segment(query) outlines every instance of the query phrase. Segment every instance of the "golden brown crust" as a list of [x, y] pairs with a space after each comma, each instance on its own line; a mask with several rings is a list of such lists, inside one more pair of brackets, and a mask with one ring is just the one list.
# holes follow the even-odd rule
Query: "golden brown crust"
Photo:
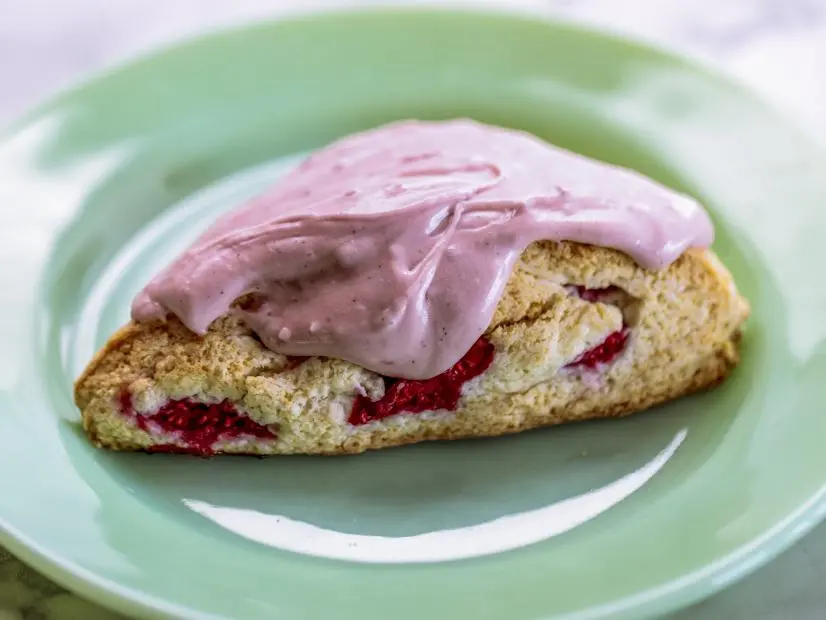
[[[151, 413], [169, 399], [191, 398], [208, 402], [229, 399], [255, 421], [280, 428], [277, 440], [222, 446], [220, 452], [266, 454], [342, 454], [437, 439], [452, 439], [500, 435], [565, 422], [626, 415], [721, 382], [738, 362], [738, 331], [750, 312], [727, 271], [710, 251], [690, 250], [664, 271], [646, 271], [618, 251], [569, 243], [540, 242], [529, 247], [515, 269], [486, 335], [497, 351], [490, 370], [467, 384], [456, 411], [397, 415], [361, 426], [347, 424], [347, 415], [358, 392], [378, 399], [385, 388], [380, 376], [342, 360], [313, 358], [293, 368], [285, 357], [265, 349], [251, 332], [233, 315], [217, 320], [203, 338], [190, 333], [177, 319], [151, 324], [130, 324], [118, 331], [94, 358], [76, 383], [75, 396], [87, 433], [98, 446], [122, 450], [140, 450], [163, 441], [142, 430], [119, 411], [119, 393], [128, 389], [138, 413]], [[631, 327], [631, 336], [623, 354], [598, 374], [570, 372], [565, 365], [625, 324]], [[588, 302], [571, 293], [571, 284], [593, 289], [615, 286], [625, 291], [609, 303]]]

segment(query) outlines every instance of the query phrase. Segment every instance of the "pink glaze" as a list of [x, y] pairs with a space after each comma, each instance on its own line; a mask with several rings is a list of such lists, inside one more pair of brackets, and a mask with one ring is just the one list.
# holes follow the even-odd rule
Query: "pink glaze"
[[530, 243], [539, 240], [565, 240], [613, 248], [629, 254], [645, 268], [658, 269], [670, 264], [688, 247], [709, 245], [714, 237], [711, 222], [699, 204], [632, 171], [610, 166], [556, 148], [530, 135], [464, 120], [444, 122], [400, 122], [346, 138], [318, 151], [266, 193], [222, 217], [135, 298], [131, 312], [135, 320], [148, 321], [175, 314], [193, 331], [201, 334], [242, 295], [252, 294], [252, 303], [237, 311], [270, 349], [290, 356], [324, 356], [345, 359], [384, 375], [425, 380], [446, 371], [461, 359], [487, 328], [515, 262]]

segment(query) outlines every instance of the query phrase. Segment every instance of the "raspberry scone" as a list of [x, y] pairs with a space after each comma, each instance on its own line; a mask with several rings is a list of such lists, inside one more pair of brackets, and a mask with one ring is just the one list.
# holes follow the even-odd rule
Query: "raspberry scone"
[[694, 201], [633, 172], [580, 157], [518, 132], [462, 120], [436, 123], [405, 121], [346, 138], [314, 154], [264, 195], [223, 216], [134, 299], [131, 322], [114, 335], [78, 378], [74, 392], [86, 432], [98, 447], [193, 454], [344, 454], [423, 441], [500, 435], [572, 421], [626, 415], [720, 383], [737, 364], [740, 330], [750, 311], [728, 272], [709, 248], [714, 232], [705, 210]]

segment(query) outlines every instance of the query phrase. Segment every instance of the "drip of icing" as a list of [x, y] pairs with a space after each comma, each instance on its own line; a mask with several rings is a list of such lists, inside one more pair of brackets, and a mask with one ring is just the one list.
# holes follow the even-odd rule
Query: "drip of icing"
[[632, 171], [599, 163], [552, 146], [527, 134], [460, 120], [444, 122], [400, 122], [346, 138], [317, 152], [263, 195], [222, 217], [152, 282], [133, 301], [132, 316], [137, 321], [157, 320], [174, 313], [190, 330], [201, 334], [241, 296], [250, 295], [251, 303], [235, 309], [269, 349], [291, 356], [323, 356], [344, 359], [387, 376], [426, 380], [451, 368], [486, 330], [515, 263], [528, 244], [538, 240], [569, 241], [608, 247], [627, 253], [645, 268], [661, 268], [673, 262], [686, 248], [708, 246], [714, 237], [710, 219], [699, 204]]

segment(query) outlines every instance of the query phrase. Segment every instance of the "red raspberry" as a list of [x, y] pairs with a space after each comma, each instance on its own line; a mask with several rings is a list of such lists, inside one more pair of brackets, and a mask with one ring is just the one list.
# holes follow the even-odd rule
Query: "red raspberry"
[[185, 445], [184, 447], [173, 444], [163, 444], [150, 447], [149, 452], [170, 452], [209, 456], [213, 454], [213, 446], [216, 441], [243, 436], [267, 439], [275, 439], [276, 435], [268, 428], [255, 422], [247, 416], [239, 414], [233, 405], [226, 400], [219, 403], [205, 404], [188, 399], [167, 401], [155, 414], [149, 416], [139, 415], [133, 408], [130, 395], [125, 389], [121, 395], [121, 410], [135, 420], [139, 428], [148, 431], [150, 423], [154, 423], [166, 432], [181, 432], [180, 439]]
[[385, 377], [385, 394], [379, 401], [372, 401], [365, 396], [357, 396], [348, 421], [354, 425], [362, 425], [374, 420], [385, 418], [401, 412], [416, 413], [435, 410], [455, 410], [461, 395], [462, 386], [471, 379], [482, 374], [492, 363], [494, 355], [494, 346], [481, 337], [463, 357], [451, 368], [436, 377], [424, 380], [410, 380]]

